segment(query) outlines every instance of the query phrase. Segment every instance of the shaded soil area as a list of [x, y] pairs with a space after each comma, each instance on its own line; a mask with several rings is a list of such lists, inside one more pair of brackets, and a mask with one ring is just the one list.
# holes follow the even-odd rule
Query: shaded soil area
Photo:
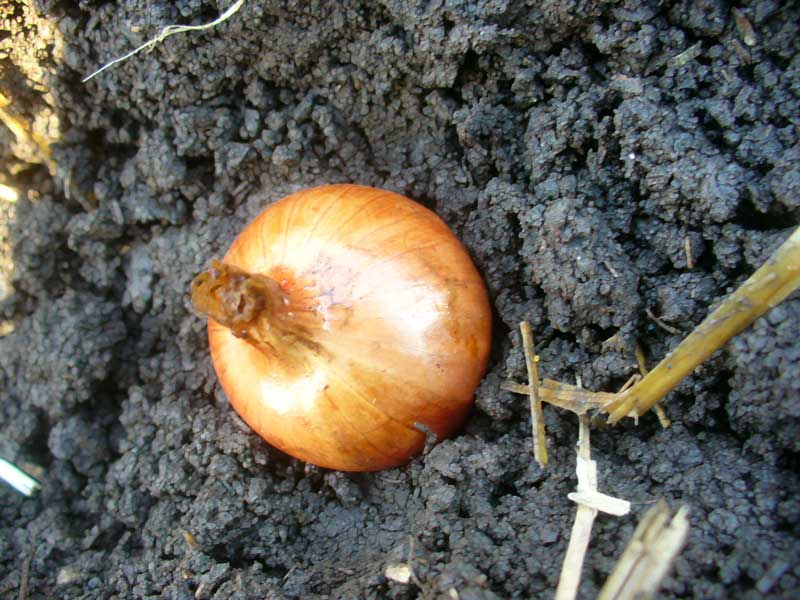
[[[0, 182], [13, 189], [0, 202], [0, 456], [40, 473], [42, 493], [30, 499], [0, 488], [0, 597], [15, 597], [24, 584], [30, 598], [545, 598], [555, 588], [574, 513], [576, 419], [552, 407], [544, 410], [552, 463], [545, 471], [532, 461], [528, 401], [500, 390], [500, 382], [526, 378], [517, 323], [527, 318], [535, 328], [541, 375], [612, 392], [637, 370], [634, 350], [641, 343], [652, 366], [759, 264], [797, 226], [800, 203], [800, 8], [777, 1], [485, 0], [295, 2], [246, 0], [238, 13], [212, 30], [180, 34], [83, 84], [80, 78], [144, 42], [170, 23], [206, 24], [232, 4], [229, 0], [9, 1], [1, 3], [0, 92], [10, 101], [4, 109], [29, 125], [28, 138], [0, 125]], [[231, 410], [210, 365], [204, 322], [191, 311], [187, 292], [190, 278], [225, 250], [240, 229], [267, 204], [303, 187], [344, 180], [396, 190], [434, 209], [463, 240], [487, 282], [496, 319], [492, 359], [464, 431], [403, 468], [360, 475], [324, 471], [284, 456], [253, 435]], [[691, 506], [689, 540], [663, 588], [663, 598], [790, 598], [800, 586], [800, 299], [795, 294], [696, 371], [664, 403], [674, 426], [663, 431], [653, 415], [592, 434], [602, 491], [634, 502], [630, 517], [597, 519], [579, 597], [594, 598], [644, 512], [658, 498]], [[405, 585], [385, 578], [386, 565], [410, 560], [417, 580]]]

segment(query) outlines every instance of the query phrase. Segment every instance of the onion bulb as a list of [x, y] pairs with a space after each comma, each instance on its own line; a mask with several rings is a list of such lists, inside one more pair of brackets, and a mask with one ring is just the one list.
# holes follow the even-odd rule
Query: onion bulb
[[236, 239], [222, 261], [216, 261], [192, 282], [192, 302], [198, 311], [208, 316], [208, 336], [213, 364], [228, 399], [245, 422], [266, 441], [294, 457], [322, 467], [350, 471], [372, 471], [404, 464], [421, 451], [431, 432], [438, 440], [452, 435], [463, 422], [486, 365], [491, 335], [491, 314], [485, 285], [463, 246], [437, 215], [406, 197], [384, 190], [345, 184], [323, 186], [295, 193], [267, 207]]

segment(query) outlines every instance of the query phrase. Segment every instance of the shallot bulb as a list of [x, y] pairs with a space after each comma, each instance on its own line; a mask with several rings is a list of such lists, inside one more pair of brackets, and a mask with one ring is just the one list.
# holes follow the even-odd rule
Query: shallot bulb
[[267, 207], [236, 239], [222, 261], [216, 261], [192, 282], [192, 300], [197, 310], [209, 316], [208, 335], [213, 363], [224, 390], [235, 410], [261, 437], [288, 454], [318, 466], [347, 471], [372, 471], [404, 464], [425, 446], [427, 432], [440, 439], [452, 435], [462, 424], [486, 365], [491, 335], [491, 314], [486, 289], [466, 250], [438, 216], [415, 202], [390, 191], [352, 185], [328, 185], [295, 193]]

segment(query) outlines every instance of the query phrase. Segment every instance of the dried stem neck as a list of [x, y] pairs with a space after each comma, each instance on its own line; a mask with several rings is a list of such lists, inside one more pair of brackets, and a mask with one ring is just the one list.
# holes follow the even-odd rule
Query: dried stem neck
[[250, 341], [265, 352], [275, 354], [286, 345], [287, 338], [295, 338], [299, 332], [287, 308], [290, 302], [278, 283], [269, 277], [249, 273], [236, 267], [214, 260], [210, 269], [197, 275], [191, 285], [193, 305], [197, 311], [213, 319], [230, 330], [236, 336]]

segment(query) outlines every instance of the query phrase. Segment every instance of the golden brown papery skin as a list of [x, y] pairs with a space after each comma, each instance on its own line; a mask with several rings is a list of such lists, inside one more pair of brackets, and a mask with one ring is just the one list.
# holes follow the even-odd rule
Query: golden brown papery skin
[[[291, 319], [295, 326], [274, 351], [266, 351], [246, 335], [239, 337], [211, 318], [208, 329], [212, 359], [222, 385], [235, 410], [263, 438], [286, 453], [318, 466], [347, 471], [371, 471], [403, 464], [423, 448], [426, 436], [415, 424], [420, 424], [441, 438], [451, 435], [462, 423], [486, 365], [491, 335], [491, 314], [485, 286], [463, 246], [438, 216], [415, 202], [393, 192], [352, 185], [330, 185], [298, 192], [266, 208], [236, 239], [222, 262], [247, 272], [275, 280], [283, 293], [281, 322]], [[266, 339], [275, 323], [267, 314], [261, 324]]]

